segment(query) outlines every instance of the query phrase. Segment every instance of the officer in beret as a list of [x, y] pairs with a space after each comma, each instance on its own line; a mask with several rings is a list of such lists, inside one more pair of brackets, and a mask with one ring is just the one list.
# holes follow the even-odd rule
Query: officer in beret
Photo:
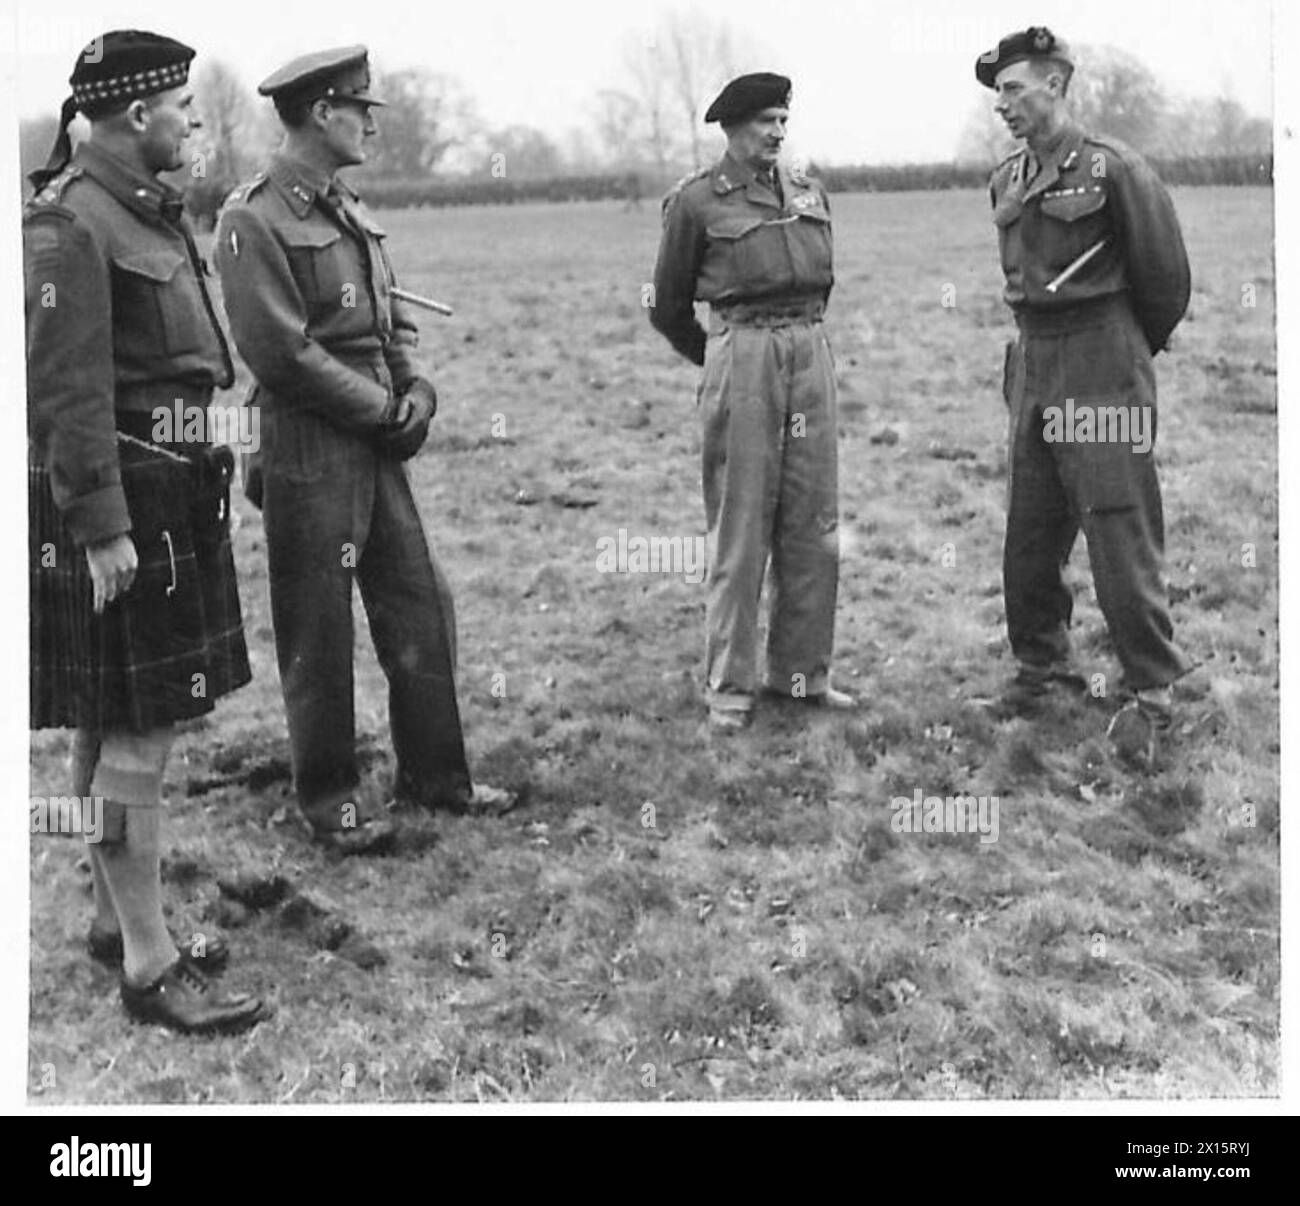
[[[757, 636], [759, 600], [770, 557], [771, 566], [765, 685], [769, 693], [815, 706], [853, 707], [853, 699], [831, 687], [830, 672], [838, 575], [837, 427], [835, 371], [821, 321], [833, 282], [831, 216], [823, 185], [780, 162], [792, 85], [785, 76], [758, 72], [728, 82], [704, 117], [721, 125], [729, 146], [721, 161], [685, 179], [667, 196], [649, 319], [679, 353], [704, 369], [697, 396], [703, 428], [703, 485], [710, 554], [707, 608], [706, 677], [710, 724], [718, 730], [746, 727], [759, 691]], [[711, 306], [707, 333], [694, 314], [697, 299]]]
[[260, 473], [249, 476], [250, 496], [264, 511], [273, 623], [299, 803], [317, 841], [341, 854], [374, 853], [392, 846], [396, 831], [385, 818], [358, 815], [353, 696], [353, 579], [358, 581], [379, 660], [390, 685], [390, 721], [398, 768], [396, 798], [434, 809], [500, 808], [509, 804], [503, 792], [470, 784], [454, 682], [455, 628], [451, 593], [430, 551], [404, 465], [423, 445], [436, 408], [436, 389], [418, 368], [416, 321], [390, 291], [395, 282], [382, 228], [336, 172], [364, 161], [364, 140], [376, 131], [365, 46], [354, 46], [302, 56], [270, 75], [258, 89], [273, 100], [286, 140], [265, 171], [231, 193], [219, 219], [215, 250], [234, 341], [255, 377], [263, 419]]
[[976, 79], [997, 94], [995, 109], [1024, 146], [993, 171], [990, 193], [1006, 284], [1004, 296], [1019, 326], [1019, 341], [1008, 348], [1004, 392], [1010, 408], [1009, 509], [1004, 552], [1004, 585], [1009, 638], [1020, 668], [1007, 700], [1017, 711], [1059, 685], [1082, 686], [1070, 656], [1068, 634], [1073, 602], [1061, 576], [1080, 528], [1086, 538], [1097, 596], [1123, 670], [1121, 703], [1109, 732], [1121, 752], [1151, 754], [1155, 732], [1170, 722], [1171, 684], [1192, 667], [1173, 637], [1162, 573], [1164, 515], [1153, 452], [1157, 395], [1152, 358], [1164, 349], [1187, 308], [1190, 292], [1189, 266], [1177, 217], [1166, 188], [1139, 154], [1120, 142], [1083, 131], [1068, 114], [1066, 96], [1074, 66], [1068, 47], [1047, 28], [1037, 27], [1008, 36], [976, 62]]
[[[184, 1032], [239, 1031], [254, 1025], [265, 1012], [256, 998], [220, 993], [210, 979], [229, 957], [223, 941], [198, 936], [178, 949], [163, 919], [159, 842], [162, 778], [176, 723], [212, 712], [215, 700], [250, 681], [229, 534], [230, 452], [204, 443], [159, 444], [153, 437], [155, 407], [207, 407], [215, 389], [230, 385], [232, 364], [204, 282], [206, 270], [181, 211], [181, 197], [157, 177], [182, 165], [184, 142], [198, 123], [187, 81], [193, 50], [167, 37], [133, 30], [109, 32], [88, 45], [74, 68], [51, 161], [31, 177], [37, 191], [24, 210], [29, 430], [32, 726], [73, 728], [72, 789], [77, 801], [102, 801], [100, 840], [89, 845], [97, 915], [88, 940], [92, 957], [122, 970], [121, 997], [128, 1014]], [[79, 110], [90, 120], [91, 136], [72, 153], [66, 127]]]

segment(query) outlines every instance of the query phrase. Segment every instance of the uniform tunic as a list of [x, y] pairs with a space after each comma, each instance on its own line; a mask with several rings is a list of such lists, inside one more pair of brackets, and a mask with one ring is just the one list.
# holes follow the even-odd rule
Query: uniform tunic
[[[770, 557], [771, 569], [766, 681], [780, 693], [815, 696], [828, 690], [838, 576], [837, 431], [834, 369], [820, 320], [833, 283], [831, 220], [827, 195], [820, 184], [779, 165], [774, 182], [765, 182], [728, 154], [718, 164], [683, 183], [665, 202], [664, 228], [655, 273], [651, 322], [683, 356], [704, 367], [697, 397], [703, 426], [703, 486], [709, 543], [706, 661], [707, 683], [713, 706], [748, 710], [758, 686], [757, 631], [760, 594]], [[710, 302], [712, 309], [708, 333], [694, 316], [694, 301]]]
[[[66, 168], [26, 204], [23, 223], [26, 286], [32, 624], [32, 725], [145, 730], [209, 712], [215, 699], [250, 680], [229, 537], [228, 489], [233, 457], [204, 443], [153, 445], [154, 407], [207, 406], [214, 390], [232, 382], [230, 357], [204, 281], [206, 270], [183, 218], [179, 193], [91, 143], [84, 143]], [[133, 586], [96, 617], [91, 613], [91, 584], [83, 547], [128, 533], [135, 542], [139, 564]]]
[[415, 320], [388, 292], [394, 282], [380, 227], [351, 191], [281, 154], [261, 176], [233, 192], [220, 215], [215, 251], [234, 340], [257, 381], [256, 404], [261, 406], [263, 500], [273, 621], [299, 801], [309, 817], [326, 817], [353, 796], [360, 777], [356, 758], [353, 692], [352, 581], [358, 579], [377, 654], [390, 686], [390, 721], [397, 760], [399, 794], [427, 803], [460, 801], [471, 791], [454, 684], [454, 617], [451, 594], [430, 551], [403, 464], [378, 441], [398, 397], [417, 380]]
[[[1173, 641], [1162, 574], [1163, 514], [1153, 448], [1157, 420], [1153, 355], [1164, 347], [1188, 305], [1191, 278], [1178, 220], [1168, 193], [1141, 156], [1119, 142], [1087, 136], [1075, 125], [1067, 125], [1039, 164], [1028, 148], [1007, 159], [993, 172], [990, 193], [1006, 284], [1004, 295], [1017, 320], [1021, 337], [1007, 352], [1004, 392], [1010, 409], [1009, 511], [1004, 553], [1004, 582], [1008, 628], [1013, 652], [1020, 661], [1042, 665], [1068, 659], [1072, 599], [1061, 574], [1080, 528], [1087, 541], [1097, 595], [1124, 672], [1122, 686], [1136, 690], [1166, 685], [1192, 665]], [[1055, 289], [1056, 278], [1099, 244], [1101, 248]], [[1128, 440], [1108, 439], [1126, 431], [1113, 420], [1118, 407], [1126, 414]], [[1141, 420], [1150, 441], [1138, 441], [1134, 418]], [[1088, 438], [1069, 439], [1062, 422], [1072, 415], [1071, 432]]]

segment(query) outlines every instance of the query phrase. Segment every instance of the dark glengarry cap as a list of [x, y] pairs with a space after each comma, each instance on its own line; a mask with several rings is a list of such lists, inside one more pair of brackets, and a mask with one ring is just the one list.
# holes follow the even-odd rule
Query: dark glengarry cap
[[1012, 63], [1032, 59], [1047, 59], [1063, 63], [1073, 68], [1074, 64], [1067, 44], [1045, 27], [1039, 26], [1008, 35], [1001, 39], [996, 49], [981, 54], [976, 61], [975, 72], [978, 82], [989, 89], [994, 88], [997, 74]]
[[38, 191], [68, 163], [72, 150], [67, 129], [78, 110], [92, 117], [128, 102], [183, 86], [188, 81], [189, 69], [196, 52], [191, 47], [168, 37], [141, 30], [113, 30], [94, 39], [83, 49], [69, 79], [73, 94], [62, 103], [58, 133], [46, 166], [31, 173], [29, 178]]
[[788, 107], [791, 93], [791, 80], [779, 74], [763, 72], [744, 75], [730, 81], [710, 106], [704, 117], [705, 123], [718, 122], [727, 125], [738, 123], [765, 109], [775, 107]]
[[369, 105], [384, 105], [383, 101], [370, 94], [370, 74], [367, 57], [367, 49], [363, 44], [310, 53], [294, 59], [271, 74], [257, 87], [260, 95], [281, 99], [291, 98], [300, 99], [339, 98]]
[[195, 50], [171, 38], [140, 30], [115, 30], [96, 38], [83, 50], [69, 79], [73, 98], [82, 109], [105, 103], [112, 104], [149, 96], [185, 85]]

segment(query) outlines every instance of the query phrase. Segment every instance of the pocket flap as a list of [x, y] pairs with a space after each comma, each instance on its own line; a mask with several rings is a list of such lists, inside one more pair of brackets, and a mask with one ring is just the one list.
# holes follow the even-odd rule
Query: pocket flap
[[706, 234], [711, 238], [726, 240], [735, 240], [741, 238], [764, 225], [764, 219], [747, 215], [743, 216], [721, 218], [706, 228]]
[[1056, 219], [1071, 222], [1095, 213], [1106, 205], [1106, 194], [1101, 185], [1090, 185], [1068, 190], [1050, 191], [1043, 194], [1041, 205], [1043, 213]]
[[113, 257], [114, 265], [124, 271], [135, 275], [144, 277], [156, 283], [166, 283], [172, 279], [186, 258], [178, 252], [166, 249], [158, 249], [150, 251], [123, 253]]
[[278, 234], [286, 246], [293, 248], [320, 249], [330, 246], [342, 238], [342, 231], [334, 226], [314, 225], [296, 223], [279, 227]]

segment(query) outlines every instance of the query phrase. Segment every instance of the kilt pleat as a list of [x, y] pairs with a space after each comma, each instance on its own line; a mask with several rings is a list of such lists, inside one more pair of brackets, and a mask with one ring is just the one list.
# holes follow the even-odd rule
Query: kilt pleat
[[119, 441], [121, 471], [139, 564], [132, 587], [97, 616], [92, 611], [93, 588], [86, 558], [55, 507], [44, 467], [29, 459], [31, 647], [31, 728], [80, 727], [142, 731], [211, 712], [217, 699], [251, 681], [230, 538], [229, 495], [234, 459], [228, 447], [205, 447], [200, 455], [169, 454], [125, 437]]

